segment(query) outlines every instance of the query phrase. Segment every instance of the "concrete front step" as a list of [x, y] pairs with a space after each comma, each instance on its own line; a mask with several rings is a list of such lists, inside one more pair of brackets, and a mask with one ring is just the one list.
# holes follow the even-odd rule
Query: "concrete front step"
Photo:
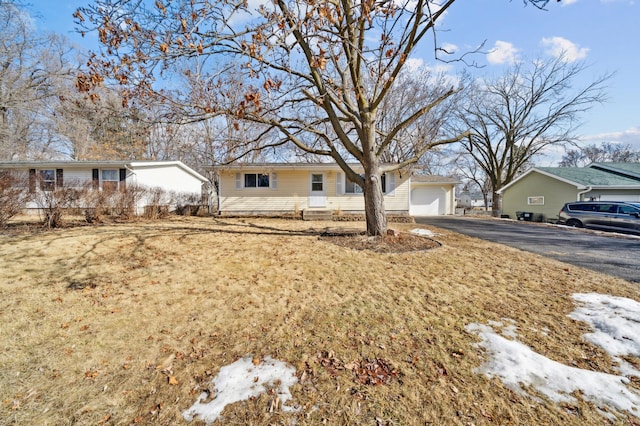
[[311, 221], [322, 220], [332, 220], [332, 211], [328, 210], [303, 210], [303, 220]]

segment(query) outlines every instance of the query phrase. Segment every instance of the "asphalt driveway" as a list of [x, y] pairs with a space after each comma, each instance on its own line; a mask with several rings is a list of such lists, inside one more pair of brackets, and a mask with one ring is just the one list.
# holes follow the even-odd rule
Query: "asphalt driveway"
[[417, 223], [433, 226], [532, 252], [578, 266], [609, 274], [633, 282], [640, 282], [640, 238], [615, 234], [543, 224], [483, 218], [452, 216], [440, 216], [436, 217], [415, 217]]

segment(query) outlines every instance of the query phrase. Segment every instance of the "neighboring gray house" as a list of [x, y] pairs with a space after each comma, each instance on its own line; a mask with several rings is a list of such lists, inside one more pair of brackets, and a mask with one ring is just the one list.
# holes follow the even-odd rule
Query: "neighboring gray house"
[[[128, 186], [133, 185], [152, 189], [159, 188], [165, 192], [189, 196], [200, 199], [209, 181], [203, 176], [179, 161], [13, 161], [11, 162], [0, 162], [0, 170], [23, 172], [28, 178], [28, 187], [29, 192], [49, 191], [61, 187], [81, 187], [89, 184], [94, 190], [110, 190], [125, 191]], [[151, 201], [143, 197], [138, 202], [135, 210], [140, 211]], [[32, 202], [26, 207], [30, 209], [38, 209], [37, 205]]]
[[555, 220], [561, 207], [565, 202], [588, 200], [623, 201], [640, 202], [640, 163], [593, 163], [585, 167], [541, 167], [531, 169], [500, 190], [503, 198], [503, 213], [514, 219], [518, 217], [518, 213], [531, 213], [534, 215], [526, 215], [526, 219], [549, 220]]

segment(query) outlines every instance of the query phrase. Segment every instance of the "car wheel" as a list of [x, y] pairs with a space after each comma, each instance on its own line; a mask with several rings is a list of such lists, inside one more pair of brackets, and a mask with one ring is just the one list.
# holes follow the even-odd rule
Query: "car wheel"
[[583, 225], [579, 220], [575, 219], [570, 219], [566, 222], [567, 226], [581, 228], [583, 227]]

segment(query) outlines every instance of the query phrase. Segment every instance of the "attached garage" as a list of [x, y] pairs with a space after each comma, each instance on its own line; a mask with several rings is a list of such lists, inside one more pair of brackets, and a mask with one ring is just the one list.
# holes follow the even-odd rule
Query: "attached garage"
[[440, 176], [424, 175], [413, 175], [411, 179], [410, 206], [409, 211], [412, 216], [432, 216], [454, 214], [455, 210], [455, 185], [460, 182], [455, 179]]

